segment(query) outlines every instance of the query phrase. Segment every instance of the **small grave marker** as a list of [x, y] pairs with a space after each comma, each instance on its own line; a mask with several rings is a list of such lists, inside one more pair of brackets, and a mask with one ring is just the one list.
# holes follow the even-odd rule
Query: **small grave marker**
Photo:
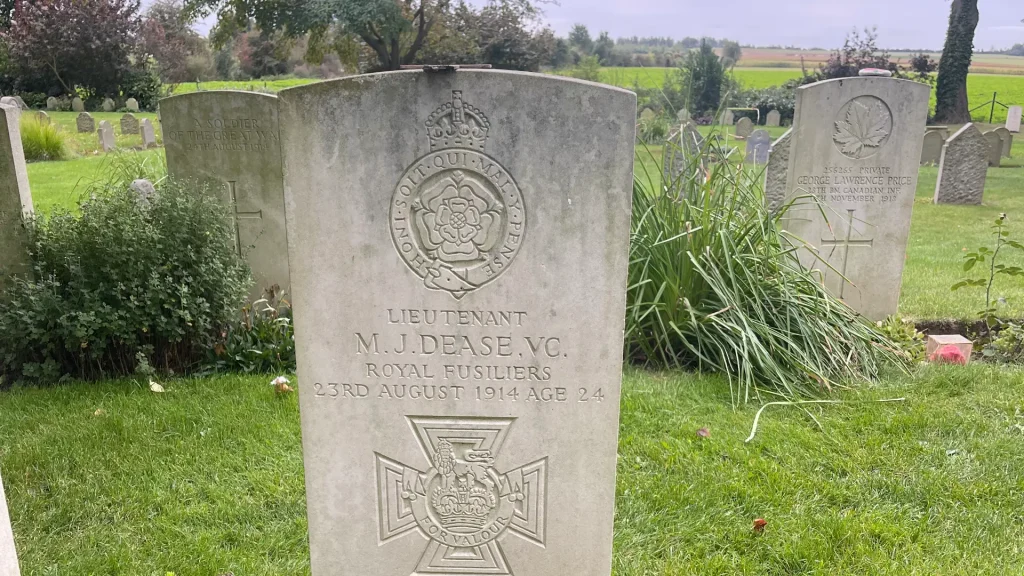
[[989, 162], [989, 143], [974, 124], [966, 124], [944, 144], [941, 155], [934, 199], [934, 204], [981, 204], [983, 196]]
[[87, 112], [80, 112], [76, 118], [76, 128], [78, 133], [90, 133], [95, 132], [95, 119]]

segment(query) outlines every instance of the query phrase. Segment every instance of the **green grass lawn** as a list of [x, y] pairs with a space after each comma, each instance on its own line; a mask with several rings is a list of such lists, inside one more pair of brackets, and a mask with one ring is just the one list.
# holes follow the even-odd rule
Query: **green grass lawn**
[[[61, 131], [67, 135], [72, 152], [76, 157], [102, 155], [103, 153], [96, 133], [79, 133], [76, 126], [77, 112], [48, 112], [51, 122], [57, 125]], [[142, 139], [141, 134], [122, 134], [120, 123], [123, 112], [89, 112], [94, 118], [97, 129], [100, 122], [105, 120], [110, 122], [114, 129], [116, 143], [118, 148], [127, 149], [142, 149]], [[156, 133], [158, 143], [162, 143], [162, 133], [160, 124], [155, 113], [141, 112], [132, 114], [140, 121], [144, 118], [149, 118], [153, 125]], [[34, 114], [33, 111], [25, 114]]]
[[[1024, 562], [1024, 372], [974, 364], [966, 368], [927, 367], [916, 377], [838, 395], [843, 404], [808, 407], [823, 429], [797, 407], [769, 407], [762, 417], [757, 437], [747, 445], [755, 408], [730, 409], [728, 387], [722, 378], [627, 371], [621, 415], [614, 567], [616, 575], [687, 574], [909, 574], [1020, 575]], [[302, 461], [296, 397], [276, 397], [265, 377], [230, 377], [168, 381], [166, 394], [153, 394], [140, 382], [72, 383], [49, 389], [26, 388], [0, 393], [0, 460], [24, 576], [96, 574], [207, 576], [230, 572], [245, 576], [309, 574]], [[751, 530], [755, 517], [769, 522], [761, 536]], [[904, 402], [878, 403], [872, 401], [905, 396]], [[697, 437], [702, 426], [710, 430], [710, 438]]]
[[272, 93], [288, 88], [316, 82], [323, 80], [316, 78], [291, 78], [289, 79], [267, 80], [262, 79], [243, 81], [210, 81], [197, 83], [193, 82], [183, 83], [170, 86], [169, 90], [171, 94], [181, 94], [199, 91], [220, 90], [231, 90], [262, 91]]

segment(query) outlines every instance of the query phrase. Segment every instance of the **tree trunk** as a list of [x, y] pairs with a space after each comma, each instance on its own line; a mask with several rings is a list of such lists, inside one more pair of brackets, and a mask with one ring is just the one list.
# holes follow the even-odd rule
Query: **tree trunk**
[[936, 93], [937, 98], [935, 120], [940, 123], [963, 124], [971, 121], [967, 93], [967, 78], [973, 53], [973, 43], [975, 32], [979, 19], [978, 0], [953, 0], [951, 8], [948, 31], [939, 66]]

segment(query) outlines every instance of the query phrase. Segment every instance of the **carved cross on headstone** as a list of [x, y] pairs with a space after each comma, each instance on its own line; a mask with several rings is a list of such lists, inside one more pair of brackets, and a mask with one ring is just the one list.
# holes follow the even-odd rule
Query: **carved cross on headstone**
[[839, 298], [844, 298], [845, 288], [849, 281], [846, 280], [850, 247], [864, 247], [871, 248], [873, 243], [873, 238], [868, 238], [852, 239], [855, 209], [847, 209], [848, 217], [846, 229], [845, 238], [841, 239], [832, 238], [828, 239], [822, 238], [821, 242], [823, 247], [828, 246], [835, 247], [839, 246], [843, 247], [842, 256], [842, 261], [840, 265], [841, 274], [843, 277], [839, 294]]
[[262, 210], [251, 212], [240, 212], [238, 209], [236, 185], [237, 181], [227, 181], [229, 189], [235, 235], [234, 236], [236, 253], [242, 257], [242, 246], [240, 236], [240, 220], [246, 219], [255, 220], [262, 220]]

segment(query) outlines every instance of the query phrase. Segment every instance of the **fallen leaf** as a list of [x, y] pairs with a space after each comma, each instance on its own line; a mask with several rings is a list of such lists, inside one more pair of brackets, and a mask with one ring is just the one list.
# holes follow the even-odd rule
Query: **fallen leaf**
[[697, 431], [697, 435], [700, 437], [705, 438], [709, 438], [710, 436], [710, 430], [706, 427], [702, 427]]
[[763, 533], [765, 528], [768, 522], [762, 518], [758, 518], [753, 521], [753, 531], [758, 534]]
[[161, 393], [165, 392], [164, 387], [160, 384], [150, 379], [149, 386], [150, 390], [155, 393]]
[[106, 415], [106, 412], [102, 409], [98, 409], [94, 412], [94, 416], [98, 417]]

